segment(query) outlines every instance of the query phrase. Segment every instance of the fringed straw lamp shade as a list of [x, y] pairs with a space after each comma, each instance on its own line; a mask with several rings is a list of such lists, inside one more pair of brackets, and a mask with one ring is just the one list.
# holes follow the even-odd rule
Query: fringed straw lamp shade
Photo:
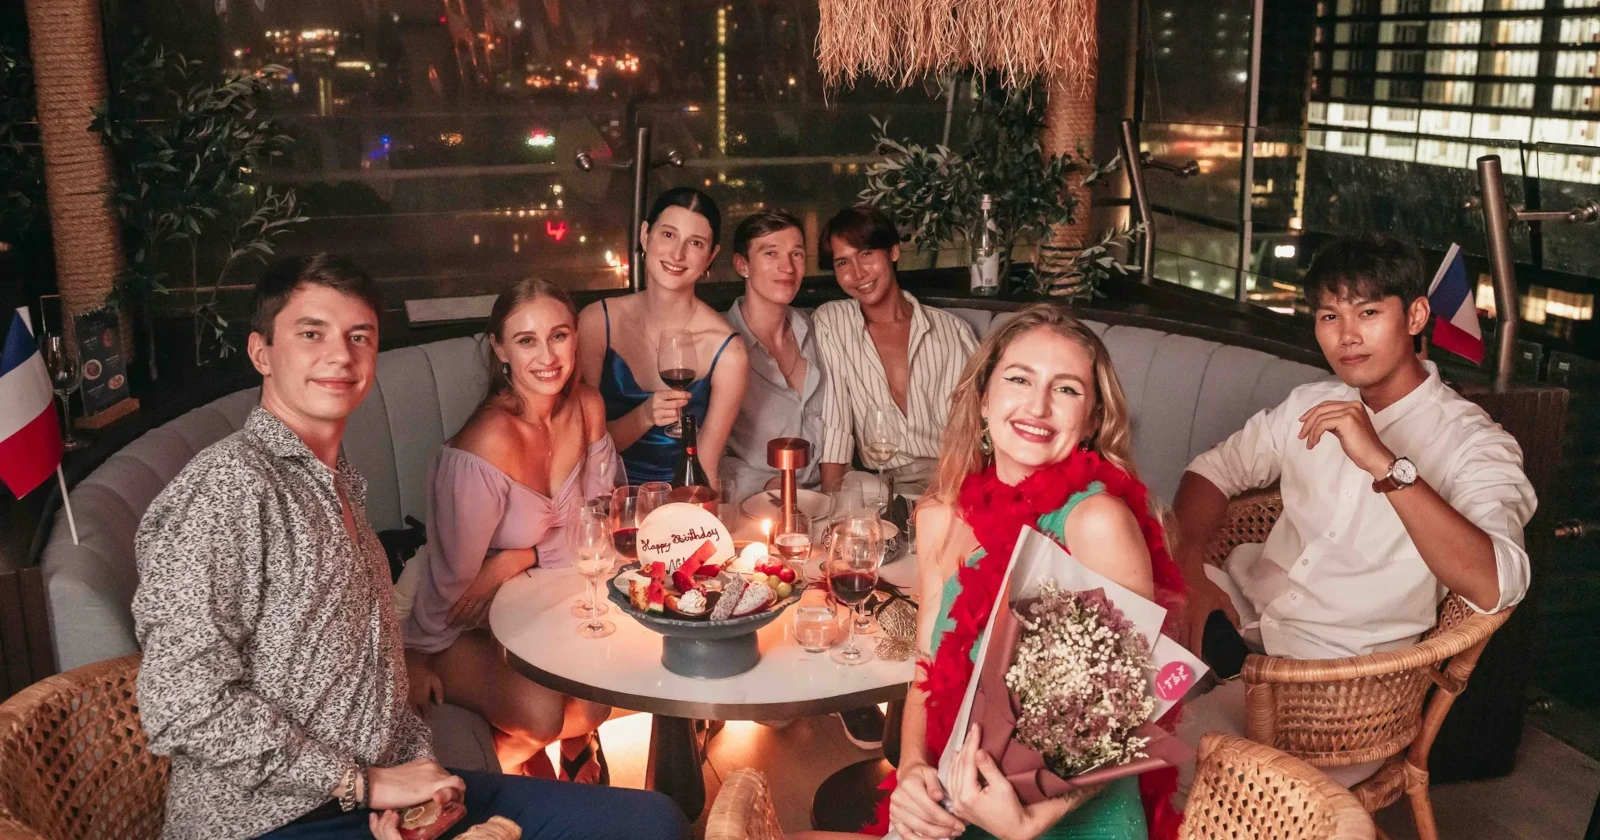
[[1050, 80], [1050, 87], [1083, 97], [1092, 92], [1097, 56], [1097, 0], [821, 0], [818, 57], [823, 76], [830, 86], [853, 83], [863, 75], [903, 88], [923, 75], [973, 68], [998, 71], [1006, 86], [1019, 87], [1040, 79]]
[[[124, 263], [118, 223], [108, 201], [108, 188], [113, 178], [111, 155], [97, 134], [88, 131], [94, 112], [107, 98], [107, 77], [98, 0], [25, 0], [30, 49], [33, 58], [38, 111], [58, 283], [63, 302], [66, 334], [71, 335], [71, 315], [104, 307]], [[124, 325], [125, 348], [129, 332]]]

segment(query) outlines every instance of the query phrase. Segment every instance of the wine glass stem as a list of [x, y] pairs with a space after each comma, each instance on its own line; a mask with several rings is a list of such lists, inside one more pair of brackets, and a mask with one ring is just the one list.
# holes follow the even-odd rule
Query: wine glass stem
[[57, 397], [61, 404], [64, 435], [64, 439], [68, 440], [72, 440], [72, 426], [70, 412], [70, 392], [68, 393], [58, 393]]
[[591, 577], [587, 582], [589, 604], [589, 608], [591, 612], [588, 625], [592, 630], [599, 630], [604, 628], [597, 609], [598, 598], [597, 581]]
[[847, 644], [843, 653], [846, 658], [854, 659], [858, 656], [858, 652], [856, 648], [855, 635], [854, 607], [850, 605], [850, 620], [848, 621], [847, 636]]

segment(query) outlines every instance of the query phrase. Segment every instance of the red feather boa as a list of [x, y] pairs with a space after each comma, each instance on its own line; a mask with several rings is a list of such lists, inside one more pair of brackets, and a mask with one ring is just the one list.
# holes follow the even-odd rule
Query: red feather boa
[[[1039, 517], [1064, 507], [1069, 497], [1099, 480], [1110, 494], [1124, 501], [1134, 514], [1151, 555], [1156, 601], [1168, 609], [1164, 630], [1172, 633], [1182, 610], [1186, 588], [1181, 573], [1167, 551], [1162, 525], [1151, 511], [1147, 488], [1125, 471], [1091, 451], [1077, 450], [1065, 461], [1042, 468], [1014, 487], [999, 480], [993, 467], [967, 477], [958, 496], [959, 512], [987, 553], [974, 565], [963, 565], [957, 574], [962, 588], [949, 613], [954, 626], [943, 635], [936, 659], [918, 663], [923, 675], [918, 687], [926, 693], [926, 755], [936, 761], [950, 738], [959, 707], [974, 668], [971, 653], [989, 617], [1022, 527], [1034, 527]], [[1140, 786], [1151, 840], [1175, 838], [1182, 816], [1169, 804], [1177, 782], [1177, 770], [1170, 768], [1141, 775]], [[888, 831], [888, 796], [879, 803], [877, 821], [863, 831], [880, 836]], [[1177, 706], [1158, 723], [1171, 730], [1178, 716]], [[881, 789], [892, 792], [896, 781], [892, 774]]]

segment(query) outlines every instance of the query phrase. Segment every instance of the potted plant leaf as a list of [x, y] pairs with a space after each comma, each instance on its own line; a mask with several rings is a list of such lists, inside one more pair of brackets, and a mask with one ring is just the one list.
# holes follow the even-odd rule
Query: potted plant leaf
[[1040, 271], [1041, 251], [1055, 226], [1075, 224], [1086, 210], [1069, 188], [1074, 181], [1092, 185], [1119, 166], [1119, 158], [1100, 166], [1082, 153], [1045, 156], [1040, 136], [1044, 121], [1044, 93], [1032, 87], [1017, 89], [991, 84], [979, 88], [968, 120], [966, 142], [957, 150], [941, 144], [929, 146], [890, 136], [887, 121], [876, 121], [875, 149], [884, 158], [867, 169], [867, 185], [859, 197], [884, 211], [920, 251], [935, 251], [949, 244], [966, 244], [977, 238], [982, 196], [991, 196], [992, 235], [998, 237], [1004, 278], [1011, 253], [1019, 242], [1034, 244], [1034, 257], [1022, 280], [1024, 290], [1040, 295], [1091, 296], [1101, 278], [1133, 269], [1115, 257], [1116, 248], [1127, 244], [1133, 232], [1127, 229], [1112, 230], [1092, 244], [1062, 259], [1048, 259], [1052, 270]]

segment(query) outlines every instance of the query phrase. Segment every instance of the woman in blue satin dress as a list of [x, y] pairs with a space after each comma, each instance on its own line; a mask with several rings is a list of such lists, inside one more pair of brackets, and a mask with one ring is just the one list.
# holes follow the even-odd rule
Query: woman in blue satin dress
[[[718, 251], [721, 216], [712, 198], [693, 188], [675, 188], [658, 197], [640, 231], [646, 284], [642, 292], [606, 299], [585, 307], [579, 317], [579, 370], [584, 380], [598, 389], [605, 403], [608, 430], [621, 456], [629, 484], [670, 480], [682, 443], [664, 430], [689, 412], [698, 422], [697, 456], [708, 477], [717, 482], [720, 457], [744, 396], [749, 366], [743, 342], [722, 316], [695, 296], [695, 284], [706, 272]], [[657, 368], [657, 349], [662, 332], [682, 329], [694, 335], [697, 361], [696, 380], [685, 390], [672, 389], [661, 381]]]

